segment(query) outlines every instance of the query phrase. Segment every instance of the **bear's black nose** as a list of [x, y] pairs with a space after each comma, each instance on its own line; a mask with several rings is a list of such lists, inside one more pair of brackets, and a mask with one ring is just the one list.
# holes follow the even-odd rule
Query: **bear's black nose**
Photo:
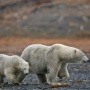
[[86, 62], [89, 63], [90, 63], [90, 59]]
[[82, 61], [85, 63], [90, 63], [90, 59], [86, 61]]
[[26, 73], [27, 76], [29, 73]]

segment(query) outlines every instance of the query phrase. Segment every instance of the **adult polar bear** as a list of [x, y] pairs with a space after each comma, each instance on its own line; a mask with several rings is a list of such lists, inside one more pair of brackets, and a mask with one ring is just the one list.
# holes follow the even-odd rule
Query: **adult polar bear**
[[87, 56], [80, 50], [76, 48], [67, 46], [62, 44], [55, 44], [51, 46], [49, 46], [38, 44], [34, 44], [32, 45], [31, 45], [27, 47], [26, 48], [22, 53], [21, 57], [28, 62], [29, 62], [30, 70], [30, 72], [35, 73], [36, 73], [38, 77], [40, 82], [42, 83], [47, 82], [53, 85], [59, 84], [61, 83], [57, 83], [56, 80], [56, 76], [64, 78], [68, 78], [69, 76], [69, 74], [67, 68], [67, 63], [75, 63], [79, 62], [86, 61], [88, 60]]
[[4, 54], [0, 54], [0, 84], [4, 84], [4, 81], [3, 80], [5, 75], [6, 77], [10, 82], [11, 84], [15, 84], [15, 83], [19, 84], [23, 81], [18, 78], [20, 77], [21, 79], [20, 75], [21, 77], [21, 74], [25, 75], [29, 73], [29, 66], [28, 62], [27, 62], [20, 57], [16, 55], [9, 56]]

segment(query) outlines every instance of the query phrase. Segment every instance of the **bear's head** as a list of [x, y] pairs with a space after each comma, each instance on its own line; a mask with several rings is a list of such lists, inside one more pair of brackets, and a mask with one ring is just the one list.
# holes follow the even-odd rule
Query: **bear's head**
[[21, 70], [25, 75], [29, 74], [29, 66], [28, 62], [24, 61], [23, 62], [19, 62], [19, 70]]
[[65, 53], [67, 54], [64, 54], [68, 57], [66, 59], [68, 63], [76, 63], [87, 62], [89, 60], [87, 56], [86, 56], [84, 52], [83, 52], [79, 49], [71, 47], [71, 50]]
[[76, 48], [74, 51], [74, 58], [75, 62], [87, 62], [89, 60], [87, 56], [86, 57], [85, 53], [80, 50]]
[[80, 50], [80, 49], [68, 46], [61, 44], [57, 44], [53, 46], [58, 49], [56, 49], [56, 54], [59, 49], [59, 57], [62, 62], [73, 63], [83, 62], [87, 62], [89, 60], [87, 56], [86, 57], [85, 53]]

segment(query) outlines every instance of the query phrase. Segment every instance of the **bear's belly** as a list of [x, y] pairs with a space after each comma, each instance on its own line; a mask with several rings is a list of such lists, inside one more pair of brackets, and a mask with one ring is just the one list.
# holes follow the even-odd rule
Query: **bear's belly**
[[47, 68], [40, 68], [36, 67], [38, 68], [32, 67], [30, 69], [31, 74], [32, 73], [37, 73], [38, 74], [39, 73], [44, 74], [48, 73], [48, 72]]

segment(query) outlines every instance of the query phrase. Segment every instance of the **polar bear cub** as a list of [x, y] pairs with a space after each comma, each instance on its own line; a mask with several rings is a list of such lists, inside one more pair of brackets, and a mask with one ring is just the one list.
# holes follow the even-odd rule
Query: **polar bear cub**
[[21, 75], [21, 74], [25, 74], [25, 75], [29, 73], [29, 66], [28, 62], [27, 62], [20, 57], [16, 55], [10, 56], [4, 54], [0, 54], [0, 83], [5, 83], [3, 82], [4, 76], [11, 82], [11, 84], [19, 83], [17, 84], [19, 84], [23, 81], [19, 79]]
[[67, 68], [67, 64], [70, 63], [76, 63], [81, 62], [89, 60], [88, 59], [84, 52], [83, 52], [79, 49], [72, 47], [61, 44], [55, 44], [51, 46], [49, 46], [38, 44], [35, 44], [31, 45], [25, 48], [21, 55], [21, 59], [22, 58], [28, 62], [29, 62], [30, 69], [29, 69], [31, 73], [36, 73], [38, 77], [40, 82], [42, 83], [47, 82], [53, 85], [56, 84], [60, 84], [56, 82], [56, 77], [58, 76], [60, 78], [65, 78], [63, 77], [68, 78], [69, 76], [69, 74]]

